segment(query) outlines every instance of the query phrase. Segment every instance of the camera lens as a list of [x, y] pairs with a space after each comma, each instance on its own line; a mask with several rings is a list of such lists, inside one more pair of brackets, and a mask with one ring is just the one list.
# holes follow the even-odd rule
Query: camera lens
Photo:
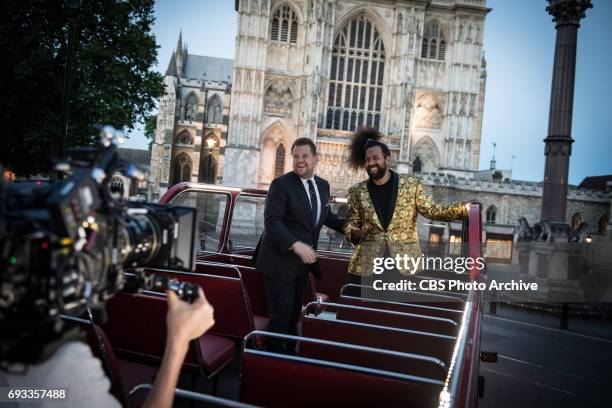
[[127, 267], [134, 267], [146, 265], [155, 257], [160, 247], [162, 241], [159, 227], [154, 219], [145, 214], [137, 214], [129, 217], [123, 231], [124, 242], [119, 244], [122, 249], [123, 264]]

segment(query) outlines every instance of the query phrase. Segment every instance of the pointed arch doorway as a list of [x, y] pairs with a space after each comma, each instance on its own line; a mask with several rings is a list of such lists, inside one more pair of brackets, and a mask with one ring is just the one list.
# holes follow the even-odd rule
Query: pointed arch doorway
[[260, 187], [267, 188], [273, 179], [289, 171], [291, 164], [290, 155], [290, 147], [293, 139], [284, 125], [280, 122], [276, 122], [265, 130], [262, 134], [260, 146], [261, 150], [259, 164], [258, 183]]

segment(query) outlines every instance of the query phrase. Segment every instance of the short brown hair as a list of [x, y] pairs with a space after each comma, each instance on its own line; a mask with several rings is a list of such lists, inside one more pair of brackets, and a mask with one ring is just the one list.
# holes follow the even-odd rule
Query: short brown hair
[[291, 152], [293, 152], [294, 148], [298, 146], [301, 146], [306, 145], [310, 146], [313, 155], [317, 155], [316, 146], [315, 144], [310, 138], [304, 137], [295, 140], [291, 147]]

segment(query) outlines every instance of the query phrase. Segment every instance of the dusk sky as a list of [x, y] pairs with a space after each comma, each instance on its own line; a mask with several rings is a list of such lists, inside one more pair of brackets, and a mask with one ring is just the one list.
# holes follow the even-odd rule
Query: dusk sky
[[[538, 0], [488, 0], [486, 5], [493, 9], [486, 18], [484, 44], [488, 72], [480, 160], [480, 169], [488, 168], [493, 151], [493, 142], [497, 144], [496, 152], [497, 168], [510, 169], [512, 163], [513, 179], [542, 181], [544, 166], [544, 139], [547, 135], [549, 106], [555, 39], [555, 30], [552, 18], [545, 10], [547, 2]], [[612, 174], [612, 137], [609, 126], [608, 96], [612, 96], [612, 82], [609, 78], [612, 66], [612, 0], [593, 0], [594, 7], [588, 11], [579, 31], [572, 136], [575, 140], [570, 161], [570, 183], [577, 184], [586, 176]], [[181, 29], [190, 53], [233, 59], [238, 14], [234, 11], [234, 0], [197, 1], [181, 0], [158, 0], [155, 9], [156, 20], [153, 31], [160, 46], [157, 70], [164, 74]], [[135, 131], [124, 147], [146, 148], [148, 144], [141, 131]]]

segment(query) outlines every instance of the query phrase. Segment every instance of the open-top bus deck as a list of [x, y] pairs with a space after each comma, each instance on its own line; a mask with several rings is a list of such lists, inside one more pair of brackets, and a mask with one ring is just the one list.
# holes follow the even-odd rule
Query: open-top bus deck
[[[479, 374], [480, 344], [483, 300], [481, 291], [404, 293], [399, 299], [370, 298], [368, 288], [345, 284], [351, 248], [340, 235], [328, 230], [322, 231], [318, 254], [323, 277], [320, 281], [310, 277], [302, 315], [300, 337], [269, 333], [265, 292], [262, 277], [254, 268], [251, 255], [263, 228], [265, 191], [188, 183], [173, 186], [162, 198], [160, 202], [197, 207], [199, 211], [199, 248], [195, 272], [153, 271], [202, 286], [215, 311], [215, 325], [202, 337], [193, 341], [183, 367], [184, 374], [194, 378], [192, 389], [177, 390], [175, 403], [185, 398], [193, 406], [266, 406], [275, 407], [338, 406], [475, 407], [484, 384]], [[145, 292], [137, 294], [119, 293], [107, 303], [108, 322], [100, 327], [87, 320], [71, 319], [84, 327], [93, 350], [101, 357], [112, 384], [112, 391], [123, 405], [138, 406], [149, 388], [164, 353], [166, 301], [163, 293]], [[463, 225], [464, 256], [481, 257], [481, 216], [479, 206], [473, 205]], [[217, 380], [231, 364], [240, 365], [239, 394], [230, 399], [215, 396]], [[442, 279], [485, 280], [474, 268], [464, 275], [438, 270], [424, 270], [408, 279]], [[269, 337], [283, 337], [296, 342], [298, 353], [289, 355], [266, 351], [265, 342]], [[210, 379], [213, 384], [210, 394], [194, 392], [198, 377]], [[346, 200], [332, 199], [334, 209], [342, 213]]]

